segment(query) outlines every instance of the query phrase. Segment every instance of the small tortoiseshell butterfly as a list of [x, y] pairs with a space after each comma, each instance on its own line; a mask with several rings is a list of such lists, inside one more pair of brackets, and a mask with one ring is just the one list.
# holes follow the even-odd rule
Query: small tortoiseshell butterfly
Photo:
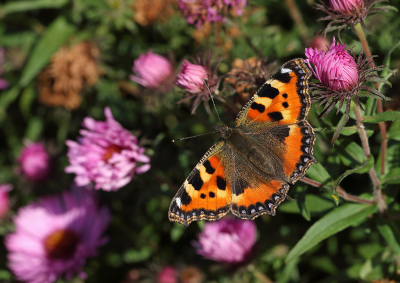
[[317, 162], [313, 155], [315, 136], [312, 126], [305, 120], [311, 106], [311, 100], [308, 91], [308, 80], [312, 74], [302, 59], [294, 59], [284, 64], [258, 91], [239, 113], [236, 119], [235, 128], [213, 125], [220, 137], [220, 141], [210, 148], [193, 170], [180, 188], [171, 203], [169, 210], [169, 220], [188, 226], [192, 221], [207, 220], [218, 220], [231, 210], [234, 215], [243, 219], [253, 219], [263, 214], [275, 215], [277, 206], [286, 198], [290, 185], [303, 177], [310, 165]]

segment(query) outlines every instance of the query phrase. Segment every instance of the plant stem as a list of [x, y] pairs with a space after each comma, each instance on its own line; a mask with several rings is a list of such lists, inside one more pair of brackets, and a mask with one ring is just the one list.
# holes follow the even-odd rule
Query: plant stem
[[[379, 126], [382, 138], [381, 151], [381, 174], [385, 174], [385, 161], [387, 145], [386, 127], [385, 122], [379, 122]], [[371, 57], [371, 52], [363, 29], [360, 23], [359, 23], [354, 26], [354, 28], [359, 38], [364, 50], [367, 57]], [[377, 100], [377, 112], [382, 114], [383, 110], [382, 102], [381, 100]], [[370, 58], [369, 61], [370, 64], [370, 68], [374, 68], [375, 66], [373, 59], [374, 58]], [[379, 85], [376, 81], [375, 83], [375, 87], [377, 91], [379, 89]]]
[[[354, 112], [355, 112], [358, 131], [361, 141], [365, 156], [369, 158], [371, 154], [367, 135], [365, 128], [362, 121], [362, 115], [359, 107], [357, 103], [354, 103]], [[372, 167], [368, 172], [370, 176], [373, 183], [373, 188], [375, 196], [375, 200], [378, 204], [378, 208], [382, 214], [386, 209], [386, 204], [383, 198], [382, 192], [380, 188], [379, 189], [380, 182], [374, 167]]]
[[251, 264], [249, 265], [248, 266], [248, 270], [253, 273], [254, 276], [259, 280], [264, 283], [273, 283], [265, 274], [260, 271], [252, 264]]
[[[358, 203], [371, 204], [375, 204], [376, 202], [377, 201], [372, 201], [360, 198], [359, 197], [348, 194], [344, 189], [339, 186], [337, 189], [337, 192], [340, 197], [347, 201], [350, 201]], [[300, 180], [301, 181], [315, 187], [322, 188], [323, 186], [323, 184], [313, 180], [306, 177], [305, 177]]]
[[304, 22], [300, 11], [299, 10], [297, 5], [294, 0], [285, 0], [285, 3], [294, 22], [299, 29], [302, 40], [305, 45], [308, 45], [310, 41], [309, 38], [309, 34], [308, 29]]

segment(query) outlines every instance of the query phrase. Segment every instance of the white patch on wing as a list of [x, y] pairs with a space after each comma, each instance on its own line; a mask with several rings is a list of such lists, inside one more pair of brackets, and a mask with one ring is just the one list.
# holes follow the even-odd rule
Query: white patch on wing
[[182, 204], [180, 197], [177, 197], [176, 200], [175, 200], [178, 207], [181, 208]]
[[288, 73], [292, 72], [292, 70], [287, 68], [283, 68], [279, 71], [281, 71], [281, 73]]

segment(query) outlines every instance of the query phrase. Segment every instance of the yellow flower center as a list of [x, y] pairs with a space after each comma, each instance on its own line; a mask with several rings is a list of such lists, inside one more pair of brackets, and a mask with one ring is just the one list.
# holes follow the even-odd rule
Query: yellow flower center
[[80, 239], [79, 235], [74, 231], [69, 229], [61, 229], [57, 230], [49, 235], [44, 239], [44, 245], [47, 256], [50, 259], [67, 259], [72, 257], [75, 252]]
[[106, 148], [104, 153], [103, 156], [103, 160], [106, 161], [107, 161], [112, 157], [113, 153], [120, 153], [124, 148], [121, 147], [117, 145], [113, 144], [111, 144]]

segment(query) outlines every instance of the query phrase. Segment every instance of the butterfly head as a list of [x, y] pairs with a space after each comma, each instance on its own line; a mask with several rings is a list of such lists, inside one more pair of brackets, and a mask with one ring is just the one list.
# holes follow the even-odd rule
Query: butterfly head
[[220, 126], [218, 125], [213, 125], [213, 128], [217, 131], [219, 136], [223, 138], [225, 138], [229, 136], [231, 132], [231, 129], [225, 125]]

